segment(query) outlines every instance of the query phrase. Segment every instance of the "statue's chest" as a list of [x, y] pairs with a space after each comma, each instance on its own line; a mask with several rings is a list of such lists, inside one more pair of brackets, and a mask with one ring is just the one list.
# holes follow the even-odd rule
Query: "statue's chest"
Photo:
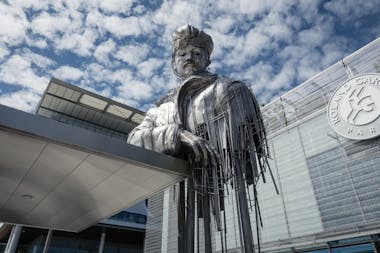
[[215, 99], [214, 89], [214, 85], [210, 85], [210, 86], [203, 90], [199, 92], [194, 94], [189, 98], [189, 102], [187, 104], [185, 122], [185, 127], [192, 132], [195, 133], [199, 130], [199, 127], [205, 125], [205, 123], [213, 118], [213, 112], [216, 105], [214, 103]]

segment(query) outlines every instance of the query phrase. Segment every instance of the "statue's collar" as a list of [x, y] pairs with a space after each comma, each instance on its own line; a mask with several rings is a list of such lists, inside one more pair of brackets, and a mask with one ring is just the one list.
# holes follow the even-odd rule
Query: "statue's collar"
[[180, 125], [185, 122], [185, 118], [187, 114], [187, 106], [191, 99], [194, 94], [198, 93], [206, 88], [217, 80], [217, 75], [209, 72], [204, 72], [197, 74], [189, 77], [181, 83], [177, 95], [176, 102], [178, 113], [178, 121]]
[[214, 81], [217, 79], [217, 75], [213, 73], [207, 71], [203, 71], [205, 72], [198, 73], [190, 76], [183, 81], [180, 86], [181, 87], [187, 84], [197, 82], [197, 81], [202, 82], [210, 80], [210, 81]]

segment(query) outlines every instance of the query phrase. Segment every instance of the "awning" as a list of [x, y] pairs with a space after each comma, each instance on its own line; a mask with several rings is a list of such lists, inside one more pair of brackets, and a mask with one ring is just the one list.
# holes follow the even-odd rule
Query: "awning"
[[61, 123], [54, 120], [30, 114], [0, 105], [0, 222], [20, 224], [39, 227], [70, 231], [80, 231], [122, 210], [183, 179], [187, 174], [187, 164], [182, 160], [130, 145], [123, 141], [90, 131]]

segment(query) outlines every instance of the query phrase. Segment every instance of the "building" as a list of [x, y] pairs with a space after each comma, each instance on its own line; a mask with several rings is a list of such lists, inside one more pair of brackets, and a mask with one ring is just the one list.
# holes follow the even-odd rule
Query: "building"
[[[146, 212], [145, 198], [157, 191], [183, 178], [180, 171], [185, 169], [185, 163], [176, 159], [140, 149], [126, 143], [128, 133], [144, 118], [144, 113], [138, 110], [53, 78], [50, 82], [36, 110], [36, 116], [8, 108], [0, 105], [1, 144], [0, 151], [0, 187], [1, 191], [0, 204], [2, 208], [0, 212], [0, 221], [9, 223], [22, 224], [27, 226], [1, 224], [0, 229], [0, 252], [137, 252], [143, 252], [143, 244], [145, 236]], [[121, 211], [122, 207], [129, 206], [139, 200], [138, 204]], [[170, 167], [177, 167], [173, 171]], [[12, 243], [15, 237], [17, 242]], [[172, 176], [170, 172], [176, 171]]]
[[[268, 183], [258, 185], [259, 201], [263, 226], [259, 232], [261, 252], [316, 252], [320, 253], [361, 252], [380, 252], [380, 137], [359, 141], [349, 140], [338, 135], [328, 124], [326, 109], [332, 94], [342, 83], [354, 75], [380, 72], [380, 38], [379, 38], [269, 103], [262, 108], [272, 159], [270, 163], [280, 194], [276, 195], [274, 188], [268, 175], [267, 179]], [[155, 235], [146, 239], [145, 252], [177, 252], [177, 236], [174, 228], [177, 215], [172, 195], [174, 189], [170, 189], [152, 199], [157, 216], [148, 218], [148, 232]], [[227, 239], [225, 247], [230, 252], [239, 252], [240, 242], [237, 219], [238, 215], [233, 207], [235, 199], [231, 193], [224, 202], [231, 205], [226, 209]], [[213, 244], [217, 251], [221, 251], [220, 233], [214, 233]], [[255, 227], [253, 212], [251, 223]], [[255, 239], [258, 233], [254, 232]], [[202, 247], [198, 252], [203, 252]], [[198, 226], [202, 226], [202, 220]], [[203, 239], [201, 234], [198, 238]]]
[[380, 172], [379, 168], [380, 156], [380, 137], [362, 141], [346, 139], [340, 136], [329, 126], [326, 109], [333, 92], [345, 81], [355, 75], [380, 72], [380, 39], [377, 39], [275, 100], [263, 108], [263, 114], [266, 122], [273, 159], [272, 165], [280, 191], [280, 196], [276, 197], [267, 186], [262, 185], [260, 201], [263, 212], [262, 246], [265, 251], [287, 250], [292, 251], [303, 251], [315, 248], [322, 252], [372, 252], [376, 249], [379, 253], [380, 197]]

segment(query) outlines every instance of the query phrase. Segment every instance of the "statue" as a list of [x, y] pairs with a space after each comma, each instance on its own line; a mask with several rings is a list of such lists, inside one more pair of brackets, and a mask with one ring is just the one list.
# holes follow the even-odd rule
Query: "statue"
[[[213, 47], [213, 41], [209, 35], [190, 25], [186, 25], [177, 29], [173, 36], [172, 61], [172, 69], [181, 81], [180, 85], [157, 102], [155, 107], [150, 109], [142, 123], [129, 134], [128, 142], [148, 149], [187, 159], [192, 171], [192, 177], [187, 179], [187, 184], [180, 183], [178, 212], [179, 252], [194, 252], [194, 231], [195, 217], [204, 218], [205, 252], [212, 252], [211, 237], [211, 220], [213, 216], [218, 231], [223, 231], [224, 222], [221, 216], [224, 206], [225, 185], [230, 183], [236, 193], [238, 204], [237, 208], [240, 219], [240, 227], [244, 252], [254, 252], [253, 236], [249, 216], [249, 211], [247, 195], [247, 187], [253, 184], [256, 221], [260, 218], [255, 187], [260, 176], [265, 180], [264, 173], [268, 167], [268, 151], [265, 131], [259, 106], [254, 96], [250, 90], [244, 83], [237, 81], [208, 72], [207, 68], [211, 62], [210, 57]], [[227, 251], [226, 247], [222, 241], [222, 252]]]

